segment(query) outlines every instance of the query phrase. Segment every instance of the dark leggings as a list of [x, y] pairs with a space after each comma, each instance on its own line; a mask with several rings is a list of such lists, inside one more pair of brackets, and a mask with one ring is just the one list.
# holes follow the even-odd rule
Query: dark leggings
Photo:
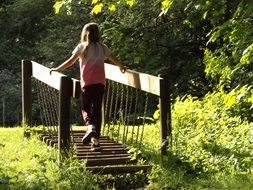
[[94, 137], [99, 139], [100, 135], [102, 120], [102, 103], [103, 97], [105, 90], [105, 86], [102, 84], [91, 84], [93, 85], [88, 85], [83, 88], [82, 89], [82, 114], [84, 121], [86, 125], [91, 125], [91, 124], [95, 125], [96, 130], [96, 134]]

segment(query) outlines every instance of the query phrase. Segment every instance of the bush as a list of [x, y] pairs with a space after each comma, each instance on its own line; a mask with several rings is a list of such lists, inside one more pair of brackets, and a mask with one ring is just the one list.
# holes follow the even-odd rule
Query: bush
[[[159, 125], [148, 126], [145, 130], [143, 154], [154, 162], [152, 171], [149, 175], [149, 189], [215, 189], [213, 190], [222, 189], [252, 189], [253, 153], [253, 135], [252, 122], [248, 121], [241, 109], [243, 107], [247, 110], [244, 103], [250, 98], [248, 86], [248, 90], [241, 99], [237, 98], [242, 92], [239, 88], [228, 94], [220, 92], [209, 93], [200, 100], [191, 96], [176, 99], [172, 107], [172, 148], [169, 148], [168, 155], [161, 158], [159, 154], [160, 142]], [[159, 118], [159, 111], [154, 112], [154, 118]], [[230, 99], [235, 97], [235, 102]]]
[[230, 107], [229, 110], [226, 104], [229, 95], [225, 94], [222, 92], [215, 92], [217, 93], [208, 94], [201, 100], [194, 100], [194, 98], [190, 96], [187, 97], [182, 101], [178, 98], [175, 103], [173, 109], [173, 152], [183, 160], [191, 164], [193, 168], [198, 169], [202, 172], [209, 172], [213, 173], [218, 172], [234, 174], [243, 173], [250, 173], [253, 169], [253, 159], [252, 161], [253, 151], [252, 138], [253, 136], [252, 123], [236, 115], [232, 116]]

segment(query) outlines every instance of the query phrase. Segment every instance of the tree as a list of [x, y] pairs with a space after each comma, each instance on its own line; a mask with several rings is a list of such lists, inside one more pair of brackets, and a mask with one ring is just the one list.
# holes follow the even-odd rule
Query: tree
[[5, 68], [4, 70], [0, 70], [0, 83], [1, 89], [0, 93], [1, 109], [0, 108], [2, 117], [1, 116], [0, 121], [1, 125], [6, 125], [8, 126], [17, 124], [20, 120], [20, 110], [18, 109], [21, 105], [21, 91], [19, 85], [17, 85], [17, 79], [15, 75]]
[[4, 119], [6, 125], [12, 125], [19, 124], [19, 118], [21, 114], [21, 63], [20, 65], [22, 59], [33, 59], [37, 54], [37, 50], [35, 47], [35, 43], [38, 39], [38, 33], [44, 30], [41, 26], [41, 22], [45, 15], [53, 13], [52, 1], [48, 0], [28, 1], [30, 0], [15, 0], [13, 1], [1, 1], [0, 6], [0, 50], [1, 54], [0, 59], [0, 82], [1, 90], [0, 95], [1, 107], [1, 115], [3, 114], [0, 120], [2, 125]]

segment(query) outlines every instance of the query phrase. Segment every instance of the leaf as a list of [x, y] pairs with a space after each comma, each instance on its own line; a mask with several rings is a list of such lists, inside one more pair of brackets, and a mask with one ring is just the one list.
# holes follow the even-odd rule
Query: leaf
[[225, 103], [228, 108], [231, 108], [236, 102], [236, 96], [235, 95], [231, 95], [229, 96], [225, 99]]
[[208, 12], [209, 11], [205, 11], [203, 15], [202, 16], [203, 19], [206, 19]]
[[126, 4], [130, 6], [131, 7], [135, 4], [135, 0], [127, 0]]
[[116, 6], [114, 4], [110, 4], [108, 8], [109, 10], [113, 12], [116, 11]]
[[251, 95], [247, 100], [247, 102], [252, 103], [253, 105], [253, 95]]
[[93, 14], [97, 14], [101, 12], [103, 7], [103, 3], [98, 3], [100, 4], [95, 5], [92, 10], [91, 13]]
[[165, 10], [170, 8], [173, 2], [173, 0], [163, 0], [162, 3], [162, 10]]
[[241, 63], [249, 64], [252, 63], [253, 59], [252, 56], [253, 58], [252, 54], [253, 56], [253, 43], [245, 49], [242, 54], [242, 56], [240, 60]]
[[154, 120], [155, 119], [159, 119], [160, 114], [160, 110], [159, 109], [155, 111], [153, 115]]
[[55, 14], [57, 14], [61, 11], [60, 10], [64, 3], [63, 1], [57, 1], [53, 6], [55, 10]]
[[92, 0], [92, 4], [91, 2], [92, 5], [97, 3], [98, 2], [100, 1], [98, 0]]

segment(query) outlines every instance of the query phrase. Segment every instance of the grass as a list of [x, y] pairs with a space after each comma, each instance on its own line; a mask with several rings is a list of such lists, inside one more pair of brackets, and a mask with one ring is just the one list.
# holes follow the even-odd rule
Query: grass
[[80, 190], [85, 189], [89, 190], [98, 189], [110, 189], [114, 190], [135, 189], [158, 190], [162, 189], [181, 190], [189, 190], [193, 189], [200, 190], [248, 190], [253, 189], [252, 174], [248, 173], [235, 175], [223, 173], [222, 171], [215, 173], [200, 173], [198, 169], [194, 168], [187, 162], [179, 158], [174, 154], [161, 158], [159, 151], [159, 127], [156, 125], [151, 125], [146, 128], [144, 139], [144, 146], [140, 149], [145, 159], [140, 161], [149, 163], [153, 165], [153, 169], [148, 175], [140, 172], [133, 175], [128, 174], [120, 175], [93, 175], [85, 170], [85, 161], [81, 162], [73, 159], [66, 160], [62, 165], [58, 165], [57, 160], [57, 152], [52, 148], [47, 146], [34, 135], [29, 138], [23, 137], [24, 130], [20, 127], [12, 128], [0, 128], [0, 190], [25, 189], [44, 189], [76, 189]]
[[47, 146], [35, 136], [31, 136], [30, 139], [23, 137], [23, 129], [19, 128], [0, 128], [0, 190], [17, 189], [32, 189], [30, 190], [39, 189], [99, 189], [94, 177], [89, 173], [83, 169], [85, 163], [74, 161], [76, 160], [68, 160], [59, 166], [57, 162], [57, 152], [52, 148]]

